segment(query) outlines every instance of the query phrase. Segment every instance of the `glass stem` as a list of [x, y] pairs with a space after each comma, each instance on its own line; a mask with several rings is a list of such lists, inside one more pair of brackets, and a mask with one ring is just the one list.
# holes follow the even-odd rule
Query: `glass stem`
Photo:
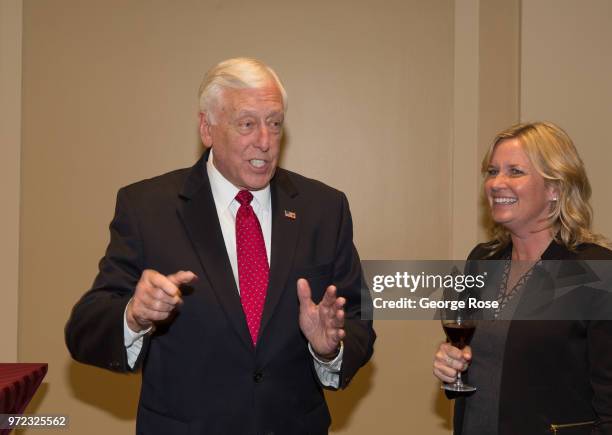
[[461, 374], [461, 373], [459, 370], [457, 374], [457, 379], [455, 383], [456, 385], [461, 386], [463, 385]]

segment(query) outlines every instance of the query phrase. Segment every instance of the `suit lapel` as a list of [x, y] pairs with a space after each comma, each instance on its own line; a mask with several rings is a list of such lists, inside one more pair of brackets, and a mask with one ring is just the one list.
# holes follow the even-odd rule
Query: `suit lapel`
[[235, 281], [233, 275], [226, 249], [206, 170], [205, 160], [207, 156], [206, 154], [191, 170], [186, 180], [180, 195], [183, 200], [179, 206], [177, 212], [184, 225], [205, 272], [205, 276], [209, 281], [211, 287], [230, 322], [244, 343], [251, 349], [253, 348]]
[[293, 264], [296, 246], [298, 239], [301, 215], [298, 198], [298, 192], [285, 171], [279, 168], [271, 183], [272, 215], [272, 228], [270, 277], [260, 330], [260, 337], [269, 322], [280, 299], [285, 289], [288, 276]]
[[564, 293], [583, 285], [598, 281], [598, 277], [592, 269], [585, 262], [578, 260], [575, 254], [553, 240], [542, 255], [543, 264], [534, 266], [534, 272], [528, 281], [525, 296], [521, 299], [519, 308], [521, 314], [527, 313], [538, 318], [544, 318], [546, 311], [551, 309], [553, 303]]

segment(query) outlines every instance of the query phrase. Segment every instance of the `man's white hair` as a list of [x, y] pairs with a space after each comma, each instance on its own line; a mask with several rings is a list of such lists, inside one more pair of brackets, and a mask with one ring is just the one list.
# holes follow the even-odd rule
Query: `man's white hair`
[[207, 72], [203, 80], [199, 90], [199, 107], [201, 113], [205, 113], [209, 122], [214, 123], [214, 116], [222, 91], [227, 88], [234, 89], [256, 89], [268, 86], [271, 82], [275, 84], [281, 93], [284, 111], [287, 111], [287, 97], [285, 89], [276, 73], [268, 66], [264, 63], [254, 58], [239, 57], [229, 59], [221, 62]]

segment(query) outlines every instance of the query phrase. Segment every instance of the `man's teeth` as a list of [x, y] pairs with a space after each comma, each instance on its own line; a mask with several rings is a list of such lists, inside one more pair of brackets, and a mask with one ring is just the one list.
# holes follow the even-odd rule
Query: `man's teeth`
[[516, 202], [517, 200], [516, 198], [498, 197], [497, 198], [493, 198], [493, 202], [497, 204], [511, 204]]
[[253, 159], [251, 160], [250, 161], [251, 165], [252, 165], [257, 168], [260, 168], [264, 166], [266, 161], [257, 159]]

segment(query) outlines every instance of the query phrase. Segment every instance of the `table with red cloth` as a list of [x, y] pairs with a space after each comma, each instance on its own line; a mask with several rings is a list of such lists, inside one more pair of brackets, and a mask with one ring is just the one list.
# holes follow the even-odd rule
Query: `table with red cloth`
[[[22, 414], [47, 373], [48, 364], [44, 363], [0, 363], [0, 414]], [[0, 429], [0, 435], [8, 434], [11, 431], [7, 429]]]

